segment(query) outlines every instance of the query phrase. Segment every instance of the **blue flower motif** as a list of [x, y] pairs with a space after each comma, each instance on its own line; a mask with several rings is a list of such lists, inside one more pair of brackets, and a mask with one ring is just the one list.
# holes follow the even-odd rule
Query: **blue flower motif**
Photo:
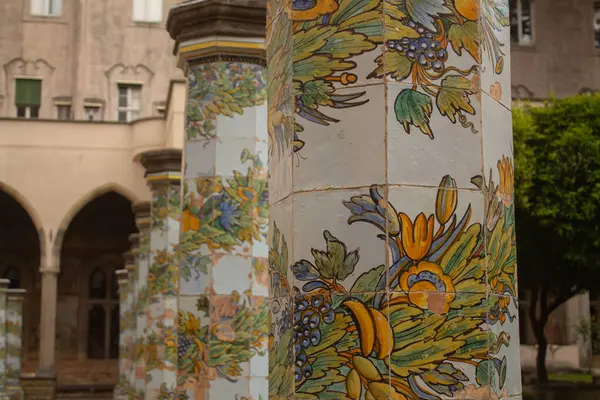
[[234, 206], [226, 201], [220, 201], [220, 207], [221, 215], [219, 220], [224, 229], [228, 231], [232, 229], [232, 224], [235, 218], [235, 206]]

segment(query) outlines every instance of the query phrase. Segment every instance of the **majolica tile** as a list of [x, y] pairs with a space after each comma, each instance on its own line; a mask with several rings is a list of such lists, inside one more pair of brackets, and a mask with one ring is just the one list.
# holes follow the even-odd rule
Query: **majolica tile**
[[[335, 98], [339, 101], [338, 107], [343, 110], [325, 109], [321, 110], [328, 116], [305, 119], [297, 115], [295, 123], [303, 126], [304, 130], [298, 133], [299, 139], [304, 142], [303, 148], [298, 151], [300, 158], [294, 166], [293, 177], [293, 186], [295, 191], [343, 187], [358, 187], [384, 183], [385, 173], [385, 92], [383, 84], [352, 89], [347, 88], [338, 90]], [[369, 161], [362, 164], [360, 168], [354, 168], [352, 173], [348, 173], [348, 164], [363, 157], [367, 153]], [[351, 112], [347, 107], [360, 107], [360, 112]], [[275, 173], [271, 167], [271, 174]]]
[[387, 94], [387, 139], [388, 181], [392, 184], [405, 184], [437, 187], [442, 177], [452, 170], [452, 176], [458, 188], [472, 189], [471, 177], [482, 174], [481, 107], [477, 93], [471, 90], [448, 89], [437, 94], [437, 98], [424, 91], [422, 87], [414, 87], [402, 84], [389, 84]]
[[269, 387], [269, 379], [264, 377], [250, 377], [250, 394], [253, 398], [258, 400], [263, 399], [268, 399], [269, 395], [268, 389]]
[[251, 282], [249, 278], [252, 273], [252, 258], [249, 256], [245, 256], [225, 254], [215, 254], [212, 258], [212, 269], [213, 289], [216, 294], [230, 294], [234, 291], [241, 293], [245, 293], [251, 289]]
[[[294, 194], [294, 258], [292, 268], [294, 275], [294, 290], [309, 293], [325, 290], [337, 293], [356, 292], [374, 292], [380, 287], [385, 290], [385, 272], [386, 268], [385, 243], [377, 235], [385, 232], [385, 222], [380, 231], [371, 224], [360, 223], [360, 218], [355, 217], [352, 211], [357, 209], [363, 201], [373, 205], [369, 199], [369, 193], [381, 189], [375, 188], [359, 190], [340, 190]], [[330, 211], [337, 208], [337, 212]]]
[[[389, 277], [390, 289], [408, 292], [417, 291], [428, 291], [458, 293], [487, 293], [484, 232], [482, 228], [483, 216], [483, 194], [478, 191], [457, 190], [452, 177], [446, 176], [441, 179], [440, 188], [390, 187], [388, 195], [388, 213], [390, 220], [388, 232], [390, 259]], [[417, 231], [424, 235], [420, 238], [414, 236]], [[381, 195], [373, 192], [371, 198]]]
[[[258, 105], [254, 105], [255, 106], [241, 108], [241, 112], [237, 112], [234, 118], [227, 115], [217, 115], [217, 121], [218, 125], [217, 134], [220, 141], [227, 139], [237, 138], [238, 139], [255, 139], [257, 134], [256, 130], [258, 114]], [[266, 103], [266, 99], [263, 92], [258, 99], [254, 99], [253, 103], [257, 101], [261, 103]], [[265, 109], [260, 111], [266, 113]]]
[[234, 381], [230, 381], [224, 378], [217, 378], [210, 381], [209, 395], [209, 399], [241, 399], [245, 397], [248, 398], [250, 395], [250, 384], [248, 378], [244, 378]]
[[[481, 97], [482, 105], [482, 132], [484, 172], [488, 179], [491, 171], [494, 177], [494, 181], [498, 182], [498, 164], [504, 158], [509, 160], [512, 166], [513, 141], [512, 136], [512, 112], [485, 93], [483, 93]], [[513, 174], [505, 177], [512, 182]]]
[[269, 269], [268, 271], [269, 265], [268, 257], [252, 257], [251, 293], [254, 295], [268, 297]]
[[216, 175], [221, 176], [231, 176], [234, 171], [245, 172], [249, 165], [253, 165], [247, 162], [252, 160], [244, 154], [255, 155], [256, 140], [252, 137], [248, 138], [232, 138], [228, 137], [224, 138], [219, 137], [216, 147]]
[[275, 189], [269, 191], [269, 204], [273, 204], [290, 195], [292, 191], [292, 168], [295, 161], [294, 150], [297, 147], [293, 129], [294, 125], [294, 119], [293, 115], [294, 103], [292, 98], [273, 111], [271, 108], [268, 112], [276, 114], [270, 116], [269, 129], [269, 154], [268, 158], [269, 168], [269, 187]]
[[509, 0], [499, 0], [494, 2], [481, 2], [481, 37], [480, 42], [481, 64], [481, 89], [510, 110], [512, 102], [510, 79], [511, 75], [510, 52], [510, 47]]
[[384, 0], [386, 29], [385, 34], [385, 58], [377, 59], [377, 68], [373, 73], [379, 76], [385, 71], [389, 80], [410, 83], [411, 85], [428, 86], [430, 91], [436, 91], [440, 87], [473, 87], [479, 58], [479, 41], [480, 35], [478, 26], [479, 6], [473, 1], [464, 1], [450, 8], [442, 3], [424, 5], [420, 12], [409, 12], [407, 17], [404, 1], [400, 0]]
[[216, 150], [217, 142], [216, 138], [211, 140], [204, 140], [186, 141], [185, 148], [186, 148], [185, 153], [191, 156], [185, 157], [185, 174], [186, 180], [204, 176], [214, 176], [215, 174], [216, 156], [217, 158]]
[[488, 299], [489, 305], [488, 321], [491, 333], [490, 338], [490, 343], [489, 358], [491, 381], [493, 392], [501, 398], [507, 398], [511, 396], [519, 396], [522, 392], [520, 368], [519, 326], [518, 319], [518, 304], [516, 299], [510, 296], [504, 296], [490, 295]]
[[292, 287], [294, 283], [294, 277], [291, 267], [293, 263], [292, 199], [291, 196], [278, 203], [271, 205], [269, 209], [270, 216], [269, 225], [269, 262], [270, 298], [274, 299], [285, 298], [292, 295]]

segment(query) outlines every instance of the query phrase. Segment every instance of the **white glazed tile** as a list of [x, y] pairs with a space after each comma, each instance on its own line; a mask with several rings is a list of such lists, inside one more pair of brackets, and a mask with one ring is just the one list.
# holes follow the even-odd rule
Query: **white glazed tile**
[[[294, 269], [305, 268], [308, 262], [316, 269], [316, 262], [312, 252], [314, 250], [327, 252], [328, 240], [339, 241], [345, 245], [347, 262], [354, 265], [344, 267], [347, 277], [340, 279], [341, 275], [334, 279], [347, 291], [352, 291], [354, 283], [362, 274], [386, 264], [385, 244], [377, 235], [383, 232], [369, 223], [357, 222], [350, 225], [348, 221], [352, 214], [343, 202], [351, 200], [353, 196], [368, 195], [369, 189], [359, 190], [340, 190], [294, 194]], [[294, 286], [301, 290], [306, 283], [314, 280], [333, 281], [332, 277], [325, 274], [319, 279], [300, 280], [295, 277]], [[373, 288], [353, 289], [360, 292], [375, 291]], [[385, 267], [382, 267], [382, 278], [384, 275]], [[339, 288], [333, 291], [340, 292]]]
[[216, 294], [230, 294], [234, 291], [241, 293], [248, 291], [251, 287], [250, 277], [252, 272], [252, 258], [242, 256], [225, 254], [223, 255], [217, 255], [213, 256], [212, 274], [213, 274], [213, 288]]
[[411, 125], [408, 133], [401, 122], [399, 122], [395, 111], [398, 98], [403, 91], [412, 90], [411, 86], [400, 84], [388, 84], [387, 142], [388, 160], [388, 183], [393, 184], [404, 184], [437, 187], [442, 177], [451, 171], [458, 188], [472, 188], [471, 178], [476, 175], [481, 175], [482, 167], [481, 132], [481, 107], [475, 94], [470, 96], [470, 103], [473, 108], [474, 116], [463, 112], [473, 126], [463, 127], [457, 119], [454, 124], [445, 116], [443, 116], [435, 105], [435, 99], [430, 99], [433, 103], [430, 124], [433, 139], [421, 131], [417, 126]]
[[[317, 189], [335, 187], [357, 187], [383, 183], [385, 178], [385, 147], [384, 143], [385, 123], [385, 93], [383, 84], [340, 90], [339, 95], [346, 95], [365, 92], [365, 94], [353, 102], [369, 101], [359, 106], [337, 110], [328, 109], [322, 111], [340, 122], [331, 122], [328, 127], [296, 117], [296, 122], [304, 125], [304, 131], [298, 134], [301, 140], [305, 142], [305, 146], [299, 153], [301, 157], [293, 167], [294, 191]], [[368, 154], [368, 162], [363, 162], [360, 166], [351, 164], [366, 159]]]

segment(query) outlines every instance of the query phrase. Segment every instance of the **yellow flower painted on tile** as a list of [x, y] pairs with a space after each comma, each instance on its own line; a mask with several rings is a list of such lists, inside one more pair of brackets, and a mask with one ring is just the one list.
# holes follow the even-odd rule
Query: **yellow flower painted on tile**
[[495, 84], [490, 85], [490, 96], [499, 102], [502, 100], [502, 87], [500, 83], [498, 82], [493, 83]]
[[500, 198], [505, 206], [508, 207], [513, 203], [514, 197], [514, 169], [512, 159], [503, 156], [501, 160], [499, 160], [497, 165], [499, 172], [500, 177], [500, 181], [498, 189]]
[[292, 18], [296, 21], [308, 21], [316, 19], [323, 15], [335, 12], [338, 8], [338, 4], [336, 0], [292, 0]]
[[402, 246], [408, 257], [413, 260], [418, 261], [424, 258], [430, 250], [433, 241], [434, 227], [434, 216], [430, 215], [428, 219], [424, 213], [420, 213], [416, 218], [414, 222], [404, 213], [398, 213], [401, 221], [401, 230]]
[[[408, 293], [409, 300], [415, 305], [422, 309], [431, 309], [436, 312], [445, 313], [449, 311], [450, 304], [455, 298], [454, 286], [450, 277], [444, 273], [441, 267], [434, 263], [426, 261], [421, 261], [415, 266], [410, 267], [400, 278], [400, 286], [402, 290]], [[441, 300], [441, 304], [431, 304], [432, 301]], [[434, 297], [430, 296], [433, 294], [437, 295]]]
[[454, 214], [457, 204], [457, 189], [456, 181], [447, 174], [440, 183], [440, 187], [438, 190], [436, 198], [436, 217], [439, 223], [443, 225], [447, 223]]
[[195, 231], [199, 230], [200, 226], [200, 219], [196, 216], [191, 214], [189, 210], [188, 211], [187, 209], [183, 211], [181, 221], [182, 226], [182, 230], [184, 233], [190, 231], [190, 230]]

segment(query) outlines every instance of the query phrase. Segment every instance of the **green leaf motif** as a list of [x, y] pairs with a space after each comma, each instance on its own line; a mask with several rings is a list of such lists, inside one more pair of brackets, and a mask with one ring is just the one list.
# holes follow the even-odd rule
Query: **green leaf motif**
[[316, 267], [324, 278], [331, 279], [335, 278], [340, 281], [344, 280], [353, 273], [355, 267], [359, 260], [358, 249], [351, 252], [347, 253], [346, 245], [333, 236], [329, 231], [324, 231], [324, 237], [327, 243], [327, 251], [325, 252], [319, 250], [313, 249], [311, 251], [314, 258]]
[[406, 8], [412, 20], [422, 25], [427, 29], [431, 31], [437, 32], [438, 30], [436, 25], [434, 25], [434, 18], [438, 18], [440, 14], [449, 14], [453, 13], [445, 6], [445, 0], [406, 0]]
[[494, 366], [492, 360], [483, 360], [477, 365], [476, 372], [476, 379], [477, 383], [483, 386], [488, 385], [493, 385], [495, 380], [494, 371]]
[[414, 125], [431, 138], [433, 139], [434, 135], [429, 124], [432, 111], [432, 102], [430, 97], [415, 90], [409, 89], [405, 89], [397, 96], [395, 103], [395, 111], [397, 120], [403, 125], [406, 132], [410, 134], [410, 125]]
[[468, 96], [474, 94], [474, 91], [471, 86], [471, 81], [467, 78], [457, 75], [452, 75], [445, 77], [441, 84], [442, 87], [438, 93], [436, 99], [437, 106], [441, 114], [448, 117], [454, 124], [457, 120], [456, 116], [463, 111], [468, 113], [474, 115], [475, 111]]
[[464, 48], [477, 62], [479, 59], [479, 35], [477, 22], [468, 21], [463, 24], [453, 24], [448, 31], [448, 38], [453, 49], [458, 55], [462, 55], [462, 49]]

